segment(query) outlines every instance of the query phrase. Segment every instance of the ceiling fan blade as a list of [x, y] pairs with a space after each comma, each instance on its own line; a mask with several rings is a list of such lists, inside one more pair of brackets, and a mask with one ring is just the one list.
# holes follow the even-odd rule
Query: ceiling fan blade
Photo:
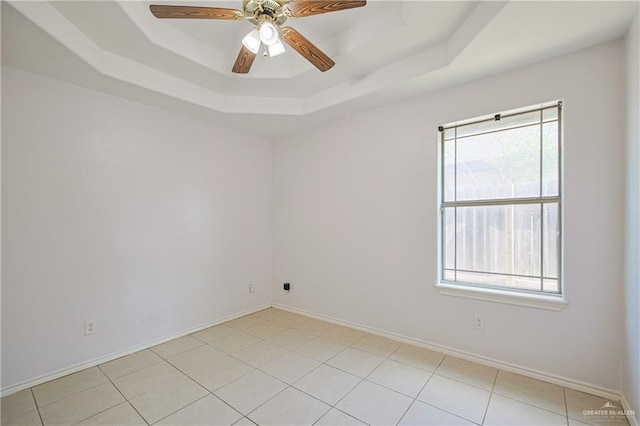
[[335, 62], [324, 53], [317, 47], [293, 28], [289, 27], [285, 27], [281, 29], [280, 35], [282, 40], [304, 57], [322, 72], [327, 71], [335, 65]]
[[366, 0], [292, 0], [282, 6], [287, 16], [298, 18], [343, 10], [365, 6], [366, 4]]
[[243, 45], [240, 51], [232, 69], [232, 72], [236, 73], [245, 74], [249, 72], [256, 56], [256, 54], [250, 51]]
[[233, 9], [209, 7], [183, 6], [159, 5], [150, 5], [150, 9], [153, 15], [157, 18], [199, 19], [210, 19], [233, 20], [239, 20], [244, 18], [243, 12]]

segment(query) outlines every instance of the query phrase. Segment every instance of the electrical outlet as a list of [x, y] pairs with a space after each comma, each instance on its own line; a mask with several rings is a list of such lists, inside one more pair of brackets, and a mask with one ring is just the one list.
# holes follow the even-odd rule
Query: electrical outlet
[[485, 325], [484, 318], [482, 315], [478, 314], [476, 314], [474, 318], [474, 328], [477, 330], [481, 330], [481, 331], [485, 329]]
[[95, 333], [96, 331], [96, 321], [94, 320], [89, 320], [85, 321], [85, 333], [84, 331], [85, 336], [87, 336]]
[[250, 284], [249, 287], [249, 293], [255, 293], [255, 286], [254, 284]]

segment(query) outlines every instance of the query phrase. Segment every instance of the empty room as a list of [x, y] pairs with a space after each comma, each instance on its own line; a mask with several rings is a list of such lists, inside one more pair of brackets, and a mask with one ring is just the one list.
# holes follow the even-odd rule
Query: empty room
[[640, 2], [634, 1], [234, 0], [1, 1], [1, 247], [0, 421], [2, 425], [586, 425], [640, 425]]

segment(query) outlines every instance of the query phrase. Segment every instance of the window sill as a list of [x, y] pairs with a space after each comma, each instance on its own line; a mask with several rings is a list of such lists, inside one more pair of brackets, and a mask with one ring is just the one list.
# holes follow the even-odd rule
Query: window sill
[[568, 302], [560, 296], [552, 296], [524, 293], [519, 293], [494, 289], [475, 287], [445, 283], [439, 283], [434, 287], [442, 294], [446, 295], [494, 302], [528, 307], [546, 310], [559, 311], [563, 309], [567, 306]]

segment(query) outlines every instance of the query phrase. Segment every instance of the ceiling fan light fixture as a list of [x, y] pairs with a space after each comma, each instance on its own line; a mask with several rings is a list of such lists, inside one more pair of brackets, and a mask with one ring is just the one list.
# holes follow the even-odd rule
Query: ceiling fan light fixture
[[270, 22], [262, 22], [259, 26], [259, 36], [261, 41], [268, 46], [273, 45], [279, 41], [278, 31], [274, 25]]
[[271, 45], [267, 46], [269, 57], [274, 57], [280, 55], [285, 52], [285, 48], [284, 45], [281, 40], [278, 39], [273, 45]]
[[259, 33], [257, 29], [254, 29], [250, 32], [243, 38], [242, 43], [250, 52], [256, 54], [259, 50], [261, 43], [261, 38]]

